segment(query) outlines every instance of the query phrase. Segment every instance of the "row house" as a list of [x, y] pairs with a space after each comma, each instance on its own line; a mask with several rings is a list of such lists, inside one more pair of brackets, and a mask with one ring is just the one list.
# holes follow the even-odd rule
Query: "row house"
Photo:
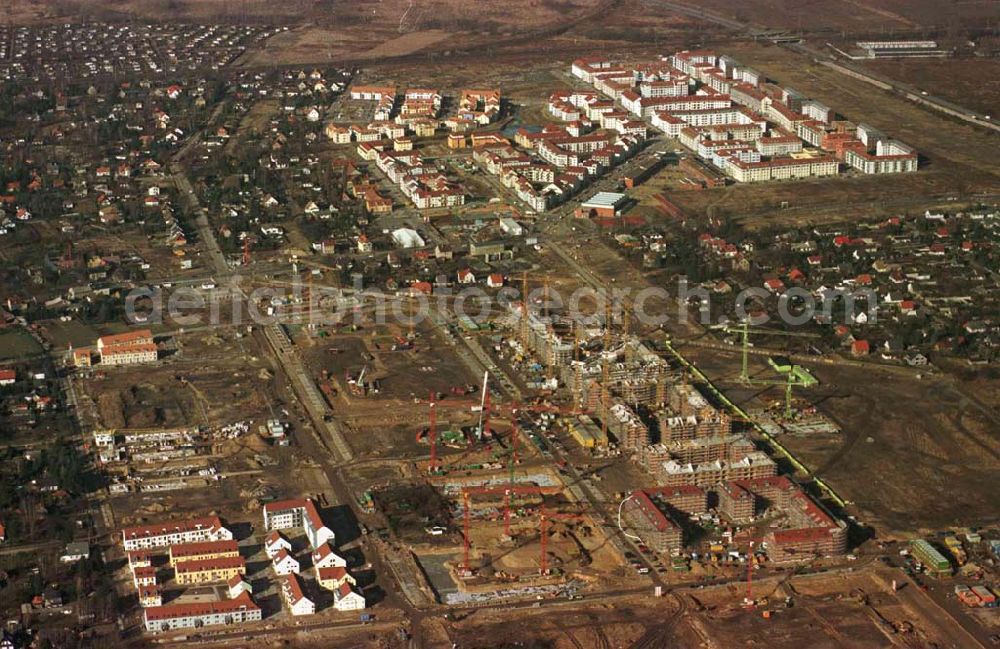
[[363, 127], [358, 125], [351, 125], [349, 128], [352, 137], [355, 141], [360, 143], [369, 142], [374, 142], [382, 139], [382, 134], [379, 130], [367, 127]]
[[157, 358], [157, 350], [151, 330], [141, 329], [120, 334], [98, 337], [96, 347], [102, 364], [113, 365], [123, 365], [150, 362], [155, 362]]
[[230, 580], [233, 576], [246, 574], [246, 567], [244, 559], [239, 556], [228, 556], [226, 557], [200, 560], [182, 561], [174, 565], [174, 578], [177, 583], [182, 585], [206, 583]]
[[730, 156], [721, 167], [735, 179], [739, 182], [759, 182], [800, 178], [833, 176], [839, 174], [839, 162], [834, 158], [830, 156], [802, 158], [780, 158], [767, 161], [744, 161], [735, 156]]
[[378, 101], [387, 97], [391, 98], [395, 98], [396, 94], [396, 88], [391, 86], [383, 86], [360, 85], [351, 87], [350, 95], [351, 99], [357, 100]]
[[249, 595], [244, 594], [235, 599], [218, 601], [167, 605], [145, 608], [143, 612], [144, 628], [150, 632], [159, 632], [175, 630], [193, 629], [206, 626], [242, 624], [248, 622], [258, 621], [262, 619], [261, 609], [255, 604]]
[[606, 71], [612, 69], [612, 62], [606, 59], [590, 58], [582, 58], [574, 61], [571, 66], [571, 73], [578, 78], [588, 83], [592, 83], [594, 74], [601, 71]]
[[160, 548], [172, 545], [208, 541], [233, 540], [233, 534], [229, 529], [223, 526], [218, 516], [170, 521], [144, 526], [137, 526], [125, 528], [121, 531], [124, 549], [128, 551], [150, 548]]
[[168, 565], [173, 568], [178, 562], [185, 561], [238, 557], [239, 553], [238, 545], [235, 540], [221, 540], [219, 541], [208, 541], [175, 545], [171, 545], [168, 550]]
[[776, 475], [776, 464], [763, 452], [755, 451], [738, 460], [734, 461], [718, 460], [710, 463], [698, 464], [683, 463], [671, 460], [662, 463], [658, 469], [658, 476], [662, 484], [667, 486], [686, 485], [693, 485], [701, 487], [708, 487], [725, 481], [741, 479], [751, 479]]
[[642, 97], [649, 97], [653, 98], [664, 97], [678, 97], [687, 95], [690, 91], [690, 79], [685, 75], [678, 75], [663, 79], [654, 79], [642, 81], [638, 87], [639, 92]]

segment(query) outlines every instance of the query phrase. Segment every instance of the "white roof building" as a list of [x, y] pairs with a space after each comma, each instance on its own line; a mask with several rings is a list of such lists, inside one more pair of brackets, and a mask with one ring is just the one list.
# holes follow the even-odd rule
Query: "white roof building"
[[401, 247], [406, 248], [421, 247], [425, 246], [425, 242], [416, 231], [409, 228], [400, 228], [392, 232], [392, 237], [395, 243]]

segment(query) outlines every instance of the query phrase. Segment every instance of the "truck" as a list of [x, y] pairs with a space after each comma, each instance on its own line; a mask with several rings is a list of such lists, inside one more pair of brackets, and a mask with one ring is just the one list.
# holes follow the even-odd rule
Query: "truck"
[[374, 619], [374, 615], [369, 613], [361, 613], [359, 619], [361, 623], [366, 624], [372, 622]]

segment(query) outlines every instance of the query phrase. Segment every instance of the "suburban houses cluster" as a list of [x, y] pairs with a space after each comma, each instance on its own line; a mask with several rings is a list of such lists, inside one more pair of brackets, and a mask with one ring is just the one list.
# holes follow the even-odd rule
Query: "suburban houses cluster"
[[[449, 146], [464, 146], [465, 134], [481, 126], [487, 126], [498, 118], [501, 110], [501, 92], [497, 89], [466, 89], [459, 92], [457, 109], [453, 115], [441, 116], [443, 97], [437, 89], [408, 88], [400, 93], [395, 86], [352, 85], [349, 92], [351, 100], [375, 103], [373, 121], [364, 126], [329, 122], [324, 127], [325, 135], [336, 144], [357, 143], [357, 153], [364, 161], [374, 161], [379, 170], [419, 209], [454, 207], [465, 204], [466, 191], [461, 185], [450, 179], [435, 166], [426, 164], [420, 154], [413, 150], [413, 137], [432, 137], [442, 126], [449, 131]], [[354, 195], [363, 197], [368, 212], [375, 214], [386, 213], [392, 210], [391, 199], [379, 193], [373, 184], [360, 191], [354, 190]]]
[[61, 24], [21, 26], [5, 25], [0, 28], [0, 38], [10, 49], [0, 61], [0, 78], [8, 81], [41, 77], [50, 78], [96, 79], [111, 74], [165, 75], [208, 68], [219, 69], [229, 65], [251, 46], [287, 29], [283, 27], [252, 25], [197, 25], [178, 23], [118, 23], [87, 22], [78, 24]]
[[633, 156], [640, 148], [646, 131], [621, 133], [606, 130], [590, 132], [588, 126], [571, 126], [548, 125], [538, 130], [522, 127], [515, 133], [513, 145], [508, 139], [498, 137], [480, 142], [473, 137], [473, 158], [484, 171], [499, 177], [501, 184], [538, 213], [564, 203], [612, 167]]
[[738, 182], [752, 182], [838, 175], [842, 166], [866, 174], [908, 172], [917, 170], [918, 155], [912, 148], [867, 125], [839, 120], [832, 109], [789, 88], [771, 83], [758, 72], [728, 57], [708, 50], [680, 51], [659, 61], [628, 65], [601, 58], [576, 60], [571, 67], [572, 75], [594, 86], [595, 92], [563, 92], [551, 98], [549, 112], [574, 124], [583, 118], [593, 121], [597, 112], [623, 129], [631, 129], [630, 120], [649, 120], [650, 126], [678, 140], [700, 158]]
[[[251, 622], [262, 619], [262, 609], [254, 600], [254, 575], [248, 574], [247, 559], [232, 532], [216, 515], [202, 518], [170, 521], [124, 528], [120, 534], [147, 630], [155, 632]], [[332, 593], [333, 610], [354, 611], [365, 608], [365, 598], [356, 588], [357, 581], [347, 568], [348, 562], [335, 551], [335, 535], [323, 522], [315, 503], [309, 499], [270, 502], [263, 507], [263, 552], [269, 560], [282, 601], [292, 616], [315, 614], [315, 598], [306, 594], [312, 590], [302, 579], [300, 562], [295, 558], [293, 544], [283, 531], [301, 528], [310, 547], [309, 553], [317, 586]], [[213, 601], [186, 597], [178, 586], [195, 586], [218, 583], [229, 597]]]

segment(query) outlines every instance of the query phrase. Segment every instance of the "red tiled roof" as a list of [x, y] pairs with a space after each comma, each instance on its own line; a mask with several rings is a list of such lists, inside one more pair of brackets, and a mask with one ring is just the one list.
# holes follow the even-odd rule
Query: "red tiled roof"
[[284, 511], [301, 508], [305, 510], [305, 514], [309, 519], [314, 528], [318, 529], [324, 525], [317, 509], [315, 505], [311, 499], [291, 499], [289, 500], [277, 501], [265, 504], [264, 508], [265, 512], [271, 513]]
[[238, 543], [234, 540], [223, 540], [221, 541], [209, 541], [172, 545], [169, 549], [170, 555], [175, 559], [182, 559], [186, 557], [215, 553], [232, 552], [238, 552]]
[[245, 566], [245, 560], [241, 557], [222, 557], [209, 559], [185, 561], [177, 562], [175, 566], [175, 574], [181, 574], [194, 573], [209, 570], [218, 570], [238, 568]]
[[113, 335], [103, 336], [98, 339], [102, 346], [106, 347], [110, 346], [129, 345], [135, 344], [139, 341], [154, 338], [150, 329], [142, 329]]
[[326, 567], [318, 569], [318, 578], [320, 581], [339, 580], [347, 576], [347, 570], [343, 567]]
[[183, 617], [198, 616], [229, 613], [241, 610], [258, 610], [257, 606], [247, 593], [243, 593], [235, 599], [210, 602], [175, 604], [145, 609], [145, 620], [165, 620]]
[[138, 526], [123, 528], [122, 533], [124, 539], [128, 540], [140, 538], [147, 538], [175, 533], [192, 531], [204, 529], [208, 530], [222, 528], [222, 523], [218, 516], [205, 517], [185, 520], [178, 520], [168, 521], [147, 526]]

